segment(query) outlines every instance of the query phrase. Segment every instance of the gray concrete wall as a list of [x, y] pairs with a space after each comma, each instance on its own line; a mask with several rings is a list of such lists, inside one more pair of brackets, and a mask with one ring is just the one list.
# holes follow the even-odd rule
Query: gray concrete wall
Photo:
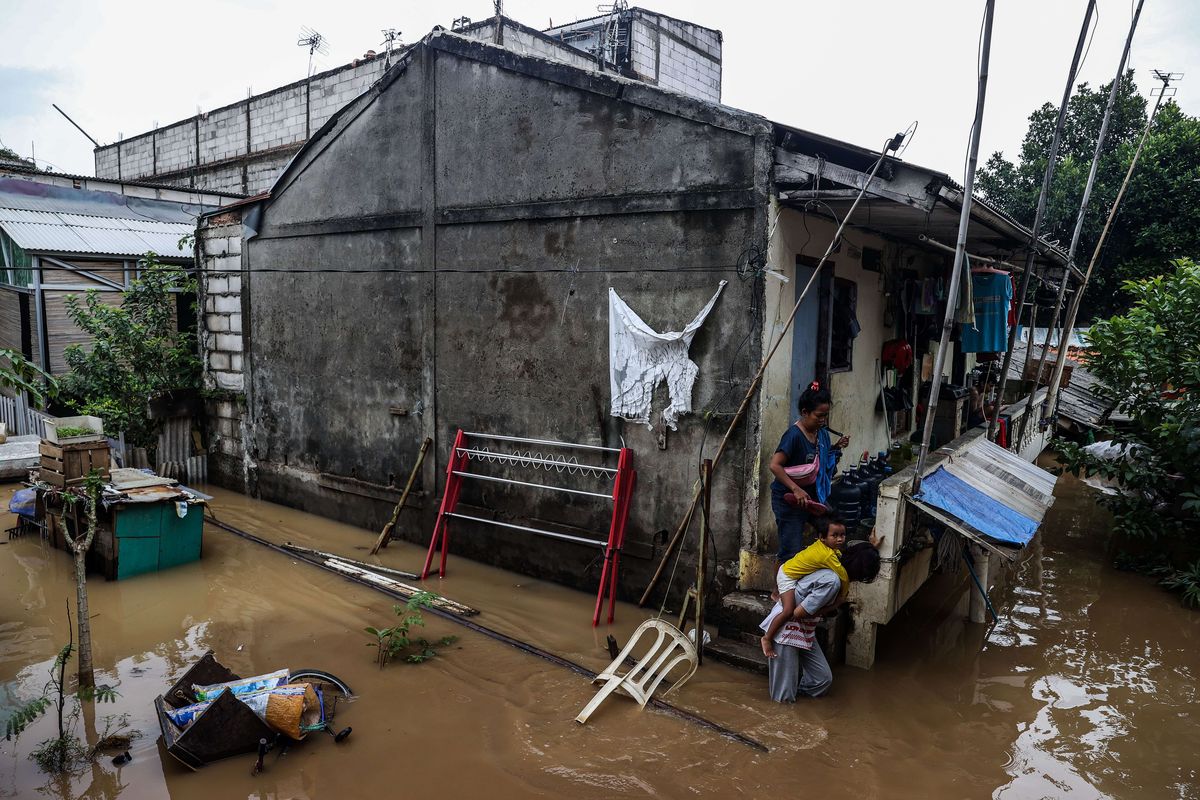
[[[613, 78], [525, 58], [491, 46], [442, 34], [349, 107], [329, 133], [312, 142], [283, 176], [244, 255], [249, 272], [243, 291], [247, 407], [246, 444], [260, 496], [379, 529], [425, 435], [434, 438], [433, 451], [419, 482], [418, 511], [402, 520], [402, 536], [427, 543], [453, 436], [457, 428], [620, 447], [622, 440], [636, 452], [639, 475], [623, 572], [622, 593], [639, 594], [654, 566], [655, 533], [675, 526], [689, 502], [704, 432], [700, 414], [683, 417], [677, 432], [651, 430], [609, 418], [607, 289], [611, 286], [656, 330], [680, 329], [705, 303], [723, 278], [731, 282], [690, 349], [701, 370], [693, 395], [694, 408], [733, 412], [760, 353], [749, 310], [762, 286], [735, 278], [735, 266], [750, 247], [764, 251], [771, 136], [765, 121]], [[453, 551], [591, 589], [599, 575], [598, 550], [484, 527], [459, 527], [453, 538]], [[758, 420], [753, 416], [737, 432], [718, 473], [713, 505], [718, 582], [730, 589], [736, 580], [739, 531], [757, 518], [743, 509], [744, 490], [757, 470]], [[604, 533], [611, 509], [603, 502], [476, 483], [464, 491], [463, 502], [479, 512], [540, 527]], [[706, 440], [710, 455], [725, 425], [717, 423]], [[694, 548], [688, 547], [679, 574], [688, 574]], [[662, 386], [653, 413], [667, 400]], [[366, 270], [343, 275], [322, 270]]]

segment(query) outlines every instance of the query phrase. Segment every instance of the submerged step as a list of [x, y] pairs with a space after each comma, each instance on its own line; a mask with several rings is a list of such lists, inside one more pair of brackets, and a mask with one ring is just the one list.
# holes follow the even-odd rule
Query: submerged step
[[767, 671], [767, 660], [758, 644], [751, 644], [723, 637], [719, 637], [705, 647], [705, 654], [731, 665], [765, 675]]

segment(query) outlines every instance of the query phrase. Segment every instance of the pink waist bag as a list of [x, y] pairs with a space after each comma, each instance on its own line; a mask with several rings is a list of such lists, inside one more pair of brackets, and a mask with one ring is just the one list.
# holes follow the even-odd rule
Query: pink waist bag
[[820, 469], [820, 462], [815, 457], [813, 461], [807, 464], [785, 467], [785, 473], [801, 486], [808, 486], [814, 484]]

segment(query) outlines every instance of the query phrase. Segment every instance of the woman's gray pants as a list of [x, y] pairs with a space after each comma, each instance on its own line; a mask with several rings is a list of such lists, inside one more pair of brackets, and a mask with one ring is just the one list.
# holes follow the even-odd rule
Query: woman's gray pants
[[793, 646], [776, 644], [777, 657], [768, 660], [770, 698], [778, 702], [794, 702], [798, 694], [814, 697], [819, 696], [826, 692], [832, 683], [832, 673], [828, 663], [818, 643], [814, 641], [813, 646], [810, 650], [803, 650]]

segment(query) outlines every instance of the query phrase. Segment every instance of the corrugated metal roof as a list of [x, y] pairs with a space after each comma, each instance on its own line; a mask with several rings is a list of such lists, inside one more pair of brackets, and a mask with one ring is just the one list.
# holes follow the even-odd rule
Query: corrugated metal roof
[[190, 245], [181, 251], [178, 246], [180, 239], [195, 231], [194, 223], [162, 222], [151, 220], [119, 219], [0, 207], [0, 227], [22, 248], [32, 253], [80, 253], [122, 256], [139, 256], [151, 251], [165, 257], [190, 258], [193, 251]]
[[0, 179], [0, 227], [22, 248], [33, 253], [74, 253], [113, 256], [139, 256], [151, 251], [168, 258], [191, 258], [192, 248], [178, 249], [180, 239], [194, 231], [197, 217], [206, 207], [49, 185], [14, 179]]
[[[1082, 365], [1069, 357], [1066, 362], [1072, 366], [1069, 383], [1061, 388], [1057, 409], [1057, 414], [1077, 423], [1093, 428], [1100, 427], [1114, 407], [1113, 403], [1102, 396], [1098, 390], [1098, 380]], [[1017, 343], [1013, 351], [1012, 364], [1009, 375], [1009, 380], [1019, 380], [1025, 373], [1025, 365], [1029, 346], [1024, 343]], [[1036, 370], [1036, 361], [1040, 360], [1042, 348], [1039, 342], [1032, 349], [1035, 364], [1031, 367]], [[1047, 358], [1047, 371], [1057, 357], [1053, 346]]]
[[998, 548], [991, 541], [1023, 545], [1030, 539], [1054, 501], [1055, 476], [980, 435], [955, 450], [925, 477], [920, 495], [908, 499], [924, 511], [971, 539], [1010, 560], [1015, 556]]

